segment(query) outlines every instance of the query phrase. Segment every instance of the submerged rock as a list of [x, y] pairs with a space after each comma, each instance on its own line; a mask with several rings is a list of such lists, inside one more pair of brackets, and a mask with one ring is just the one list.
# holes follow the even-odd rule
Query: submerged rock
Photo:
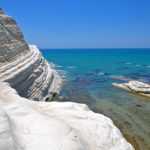
[[150, 84], [144, 83], [139, 81], [133, 80], [130, 81], [125, 83], [112, 83], [113, 86], [120, 88], [133, 93], [146, 97], [150, 98]]
[[2, 81], [9, 82], [12, 87], [16, 89], [19, 94], [24, 97], [35, 100], [44, 100], [48, 97], [52, 97], [53, 93], [58, 93], [61, 83], [61, 79], [58, 74], [48, 63], [42, 56], [37, 47], [33, 45], [28, 45], [25, 41], [22, 33], [14, 20], [10, 17], [4, 14], [2, 10], [0, 8], [0, 81]]
[[116, 128], [111, 120], [103, 115], [95, 113], [89, 110], [87, 106], [83, 104], [74, 103], [70, 102], [42, 102], [30, 101], [27, 99], [20, 97], [15, 90], [5, 83], [1, 83], [0, 86], [1, 91], [0, 94], [0, 150], [21, 150], [19, 149], [27, 150], [60, 150], [58, 149], [65, 150], [133, 150], [133, 148], [123, 137], [119, 130]]

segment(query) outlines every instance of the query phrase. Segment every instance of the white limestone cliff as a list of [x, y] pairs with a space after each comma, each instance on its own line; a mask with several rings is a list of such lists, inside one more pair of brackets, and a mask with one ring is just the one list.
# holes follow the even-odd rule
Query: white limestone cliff
[[53, 96], [53, 94], [58, 93], [61, 85], [62, 81], [58, 74], [42, 56], [40, 52], [36, 46], [32, 45], [29, 46], [25, 41], [21, 32], [15, 21], [10, 17], [4, 14], [2, 10], [0, 10], [0, 81], [4, 81], [10, 83], [11, 86], [16, 89], [19, 94], [20, 95], [27, 98], [34, 100], [45, 100], [45, 99]]

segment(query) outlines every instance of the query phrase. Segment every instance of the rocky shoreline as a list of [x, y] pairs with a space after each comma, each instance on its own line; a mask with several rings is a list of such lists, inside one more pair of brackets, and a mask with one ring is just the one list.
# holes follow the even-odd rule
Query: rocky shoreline
[[119, 130], [108, 117], [104, 116], [104, 115], [92, 112], [85, 104], [82, 104], [70, 102], [44, 102], [48, 97], [52, 98], [55, 94], [59, 93], [62, 84], [62, 80], [56, 70], [52, 68], [42, 56], [37, 47], [32, 45], [30, 46], [26, 43], [20, 30], [15, 21], [10, 17], [4, 14], [4, 13], [0, 8], [0, 150], [46, 150], [50, 149], [55, 150], [130, 150], [134, 149], [124, 138]]

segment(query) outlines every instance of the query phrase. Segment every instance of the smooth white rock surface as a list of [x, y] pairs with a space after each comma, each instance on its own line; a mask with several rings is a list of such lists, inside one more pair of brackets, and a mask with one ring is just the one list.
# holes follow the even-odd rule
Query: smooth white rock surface
[[0, 140], [0, 150], [133, 150], [133, 148], [124, 138], [118, 129], [116, 128], [111, 120], [103, 115], [92, 112], [86, 105], [82, 104], [75, 103], [69, 102], [44, 102], [30, 101], [27, 99], [20, 97], [15, 90], [10, 87], [7, 83], [0, 83]]

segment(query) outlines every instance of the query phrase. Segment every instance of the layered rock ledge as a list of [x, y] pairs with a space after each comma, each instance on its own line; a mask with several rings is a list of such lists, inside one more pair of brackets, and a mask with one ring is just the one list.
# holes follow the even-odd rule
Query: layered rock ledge
[[53, 94], [58, 93], [61, 85], [62, 80], [61, 79], [58, 74], [48, 63], [42, 56], [40, 52], [36, 46], [32, 45], [29, 46], [25, 41], [21, 32], [15, 21], [10, 17], [4, 14], [2, 10], [0, 10], [0, 81], [4, 81], [10, 83], [11, 86], [16, 89], [19, 94], [20, 95], [27, 98], [35, 100], [44, 100], [49, 97], [53, 97]]

